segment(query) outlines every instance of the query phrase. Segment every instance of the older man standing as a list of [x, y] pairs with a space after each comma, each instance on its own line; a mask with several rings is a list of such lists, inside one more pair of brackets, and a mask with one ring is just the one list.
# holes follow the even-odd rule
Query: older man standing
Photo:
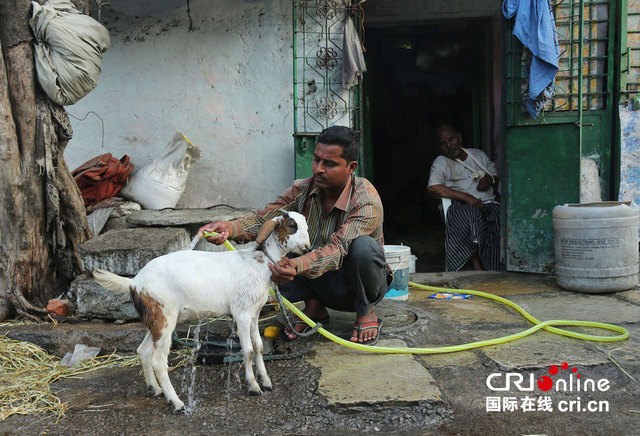
[[454, 126], [446, 124], [437, 129], [438, 147], [441, 154], [434, 161], [431, 168], [428, 185], [428, 193], [437, 198], [450, 198], [452, 202], [447, 212], [445, 246], [447, 271], [470, 270], [504, 270], [500, 257], [499, 244], [499, 230], [500, 204], [496, 201], [493, 188], [498, 179], [495, 165], [484, 152], [478, 149], [466, 149], [462, 147], [462, 135]]

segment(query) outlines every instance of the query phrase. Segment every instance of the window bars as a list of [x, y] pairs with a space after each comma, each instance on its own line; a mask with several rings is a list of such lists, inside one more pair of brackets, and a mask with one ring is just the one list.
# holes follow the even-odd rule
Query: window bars
[[[342, 78], [343, 34], [345, 14], [358, 12], [360, 8], [350, 7], [351, 0], [297, 0], [293, 2], [294, 24], [293, 41], [294, 123], [295, 135], [313, 135], [330, 126], [336, 124], [359, 128], [359, 86], [347, 90], [342, 89]], [[356, 15], [354, 21], [359, 22], [361, 18]]]
[[[609, 80], [613, 70], [609, 60], [613, 39], [610, 24], [612, 6], [610, 0], [551, 0], [549, 3], [554, 16], [560, 55], [559, 60], [559, 69], [555, 78], [555, 94], [548, 101], [539, 116], [543, 118], [549, 114], [585, 110], [591, 111], [605, 109], [608, 103]], [[510, 20], [505, 42], [507, 62], [506, 67], [507, 88], [506, 92], [508, 121], [510, 125], [519, 124], [527, 119], [528, 115], [523, 107], [523, 99], [526, 95], [531, 61], [531, 54], [512, 34], [514, 22]]]

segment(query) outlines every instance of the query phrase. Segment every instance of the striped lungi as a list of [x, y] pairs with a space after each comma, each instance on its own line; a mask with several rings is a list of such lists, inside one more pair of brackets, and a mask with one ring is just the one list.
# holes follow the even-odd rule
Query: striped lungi
[[500, 213], [500, 204], [495, 202], [486, 203], [482, 209], [478, 209], [462, 201], [453, 200], [447, 211], [445, 244], [446, 258], [446, 271], [455, 271], [472, 269], [469, 261], [476, 250], [485, 270], [505, 270], [500, 258], [500, 227], [499, 223]]

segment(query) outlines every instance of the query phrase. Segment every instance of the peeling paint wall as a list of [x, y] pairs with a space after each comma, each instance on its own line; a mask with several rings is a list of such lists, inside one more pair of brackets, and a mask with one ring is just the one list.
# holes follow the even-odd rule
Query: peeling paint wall
[[622, 106], [619, 107], [620, 114], [621, 130], [621, 167], [619, 201], [633, 201], [640, 206], [640, 111], [635, 110], [630, 105]]
[[[186, 1], [162, 0], [155, 2], [138, 2], [114, 1], [100, 11], [100, 20], [111, 32], [111, 46], [104, 56], [99, 86], [75, 105], [66, 108], [71, 115], [74, 135], [65, 152], [66, 163], [73, 169], [94, 156], [108, 152], [119, 158], [128, 153], [137, 169], [141, 168], [158, 156], [177, 131], [183, 132], [203, 153], [194, 165], [178, 207], [203, 207], [223, 203], [239, 207], [262, 207], [289, 186], [294, 176], [292, 88], [292, 4], [290, 0], [190, 0], [188, 14]], [[189, 14], [191, 18], [193, 31], [189, 31]], [[97, 19], [97, 10], [91, 13]]]

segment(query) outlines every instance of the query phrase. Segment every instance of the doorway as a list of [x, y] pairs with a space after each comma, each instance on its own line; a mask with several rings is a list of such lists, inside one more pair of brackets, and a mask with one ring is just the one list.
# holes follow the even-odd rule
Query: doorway
[[367, 174], [373, 181], [381, 196], [385, 210], [384, 227], [386, 244], [403, 244], [411, 247], [412, 253], [417, 256], [416, 272], [444, 271], [444, 222], [439, 207], [440, 201], [430, 197], [426, 191], [430, 166], [438, 154], [435, 137], [436, 128], [443, 123], [454, 124], [462, 131], [465, 146], [487, 150], [493, 134], [491, 127], [494, 112], [492, 92], [500, 82], [492, 68], [492, 22], [490, 18], [445, 20], [403, 27], [366, 27], [366, 58], [368, 70], [364, 87], [365, 107], [369, 108], [365, 121], [370, 126], [369, 152], [373, 154], [373, 171]]

